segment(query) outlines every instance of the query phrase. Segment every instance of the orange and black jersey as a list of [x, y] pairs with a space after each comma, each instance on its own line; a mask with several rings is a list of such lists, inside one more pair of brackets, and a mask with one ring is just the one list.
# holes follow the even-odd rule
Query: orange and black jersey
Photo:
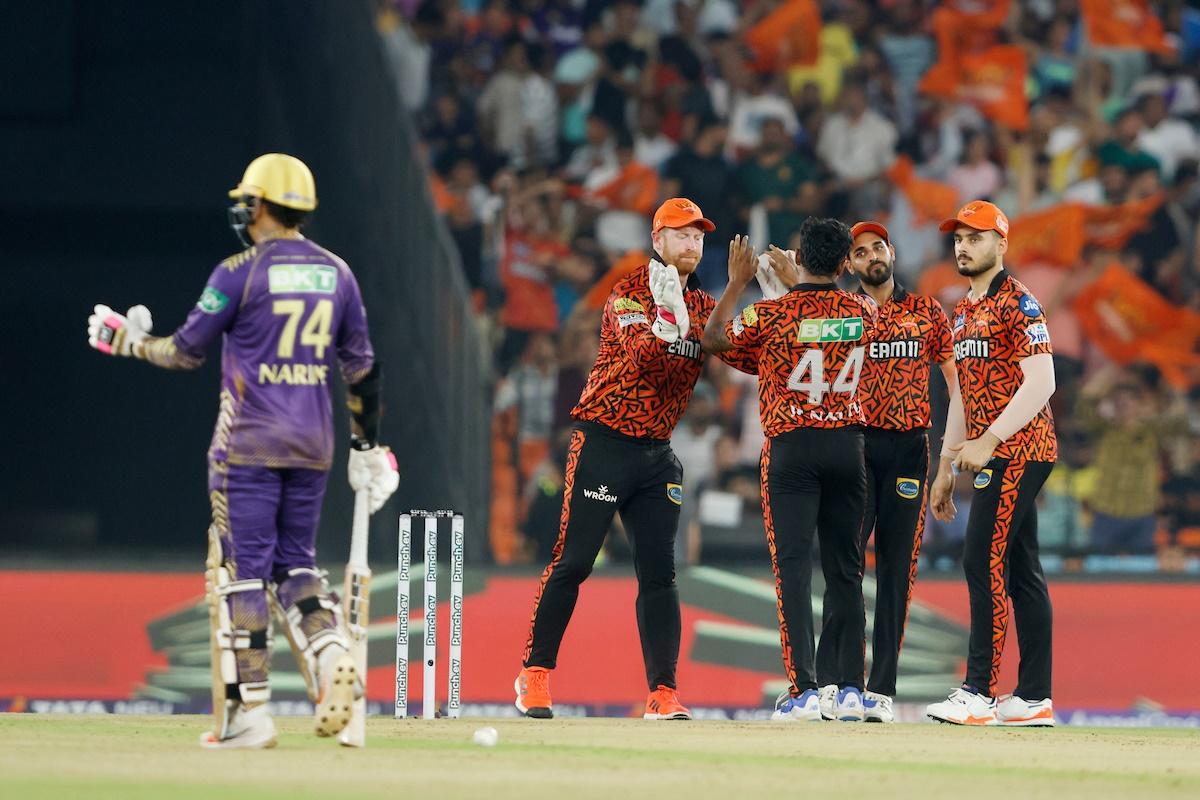
[[867, 346], [876, 324], [877, 307], [871, 299], [836, 288], [833, 284], [800, 284], [778, 299], [761, 301], [747, 307], [725, 327], [725, 333], [735, 349], [729, 352], [747, 357], [757, 366], [761, 421], [765, 436], [772, 437], [796, 428], [835, 428], [864, 423], [859, 383]]
[[940, 304], [928, 296], [912, 294], [896, 282], [891, 299], [879, 308], [878, 320], [871, 340], [868, 344], [860, 384], [865, 421], [868, 426], [892, 430], [908, 430], [931, 427], [929, 395], [930, 364], [940, 364], [950, 359], [953, 353], [949, 321]]
[[[621, 279], [613, 289], [604, 308], [598, 354], [578, 404], [571, 413], [574, 419], [599, 423], [626, 435], [642, 438], [665, 440], [670, 438], [687, 405], [702, 369], [703, 355], [699, 338], [715, 306], [715, 300], [702, 290], [694, 275], [690, 276], [684, 294], [689, 313], [689, 338], [669, 344], [655, 336], [650, 327], [658, 314], [649, 287], [649, 269], [644, 267]], [[754, 365], [733, 353], [720, 356], [732, 366], [753, 375]]]
[[[964, 404], [968, 438], [977, 438], [983, 434], [1009, 403], [1024, 379], [1020, 361], [1034, 355], [1052, 353], [1046, 319], [1040, 305], [1027, 288], [1002, 269], [993, 280], [983, 298], [974, 303], [967, 296], [958, 302], [954, 312], [952, 330], [961, 396]], [[1057, 456], [1057, 442], [1050, 408], [1047, 404], [1028, 424], [996, 448], [995, 457], [1019, 461], [1054, 461]]]

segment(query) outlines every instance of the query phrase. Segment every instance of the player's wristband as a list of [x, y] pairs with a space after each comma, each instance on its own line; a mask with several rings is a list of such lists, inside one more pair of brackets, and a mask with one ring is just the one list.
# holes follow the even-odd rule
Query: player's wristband
[[351, 449], [362, 452], [370, 450], [375, 448], [377, 443], [368, 439], [352, 436], [350, 443]]

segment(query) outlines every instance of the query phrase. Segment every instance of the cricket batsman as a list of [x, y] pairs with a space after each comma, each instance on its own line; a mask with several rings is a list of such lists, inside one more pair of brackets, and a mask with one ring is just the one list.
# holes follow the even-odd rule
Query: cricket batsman
[[699, 336], [715, 304], [693, 275], [703, 253], [704, 236], [716, 228], [695, 203], [685, 198], [670, 198], [653, 215], [651, 235], [655, 256], [648, 265], [616, 283], [604, 307], [599, 352], [573, 416], [574, 420], [565, 471], [565, 491], [558, 538], [536, 594], [520, 673], [515, 681], [516, 707], [530, 718], [552, 718], [549, 672], [556, 667], [559, 648], [577, 601], [580, 585], [589, 575], [615, 514], [619, 510], [633, 547], [638, 586], [636, 613], [649, 691], [643, 718], [655, 720], [687, 720], [692, 714], [677, 698], [676, 672], [681, 634], [680, 605], [675, 581], [674, 544], [683, 497], [681, 464], [670, 447], [670, 437], [685, 409], [702, 370], [703, 356]]
[[349, 723], [354, 699], [362, 694], [362, 682], [342, 629], [340, 608], [315, 560], [315, 537], [334, 446], [329, 387], [335, 358], [347, 386], [352, 425], [349, 479], [352, 489], [369, 491], [371, 512], [377, 511], [398, 486], [399, 476], [393, 454], [377, 442], [381, 404], [381, 373], [370, 342], [364, 306], [356, 279], [344, 261], [300, 233], [317, 205], [314, 178], [302, 160], [274, 152], [254, 159], [229, 195], [236, 202], [229, 210], [230, 224], [247, 248], [217, 264], [184, 324], [168, 337], [151, 337], [151, 314], [139, 304], [123, 315], [98, 304], [88, 321], [88, 345], [107, 355], [137, 358], [166, 369], [196, 369], [215, 340], [222, 339], [222, 376], [217, 419], [208, 454], [208, 489], [212, 510], [206, 573], [206, 594], [210, 615], [215, 726], [199, 740], [204, 748], [269, 748], [276, 744], [276, 730], [269, 711], [270, 607], [286, 619], [286, 632], [316, 706], [315, 729], [320, 736], [334, 736]]

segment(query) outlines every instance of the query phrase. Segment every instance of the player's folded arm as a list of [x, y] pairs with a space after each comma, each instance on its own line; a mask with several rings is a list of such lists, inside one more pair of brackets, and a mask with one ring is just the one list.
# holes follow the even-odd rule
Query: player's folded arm
[[1021, 359], [1020, 364], [1023, 374], [1022, 383], [997, 419], [987, 429], [1000, 440], [1005, 441], [1035, 418], [1049, 401], [1056, 388], [1053, 366], [1053, 356], [1049, 353], [1038, 353]]

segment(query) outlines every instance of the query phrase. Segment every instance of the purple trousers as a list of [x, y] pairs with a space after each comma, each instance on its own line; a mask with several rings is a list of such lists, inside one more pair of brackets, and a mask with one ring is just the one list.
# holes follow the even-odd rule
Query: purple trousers
[[234, 568], [233, 580], [258, 579], [270, 580], [292, 568], [315, 568], [315, 540], [328, 472], [308, 469], [275, 469], [262, 467], [209, 463], [209, 490], [215, 517], [219, 504], [228, 510], [221, 543], [224, 560]]

